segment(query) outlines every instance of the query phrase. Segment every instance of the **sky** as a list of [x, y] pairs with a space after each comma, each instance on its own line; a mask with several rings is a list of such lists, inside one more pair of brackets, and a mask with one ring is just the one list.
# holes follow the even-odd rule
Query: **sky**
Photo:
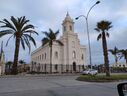
[[[59, 36], [63, 35], [62, 34], [62, 21], [63, 21], [65, 17], [67, 12], [68, 12], [75, 23], [75, 32], [79, 34], [78, 35], [81, 44], [84, 45], [88, 46], [87, 36], [86, 29], [86, 25], [85, 18], [80, 18], [79, 20], [75, 20], [75, 16], [76, 17], [80, 15], [86, 15], [91, 6], [95, 4], [98, 1], [94, 0], [0, 0], [0, 20], [5, 19], [3, 18], [10, 19], [10, 16], [20, 17], [21, 16], [26, 16], [35, 27], [36, 30], [39, 34], [39, 36], [34, 36], [35, 40], [36, 40], [37, 46], [36, 48], [32, 45], [32, 51], [39, 47], [40, 45], [41, 47], [41, 40], [44, 36], [41, 31], [48, 31], [50, 27], [54, 31], [60, 30], [60, 32]], [[91, 11], [88, 18], [89, 26], [90, 37], [92, 54], [92, 63], [95, 64], [103, 64], [104, 60], [103, 59], [103, 53], [101, 40], [97, 42], [97, 37], [99, 33], [94, 30], [95, 27], [96, 29], [96, 24], [102, 20], [107, 20], [111, 22], [113, 27], [107, 32], [111, 33], [109, 38], [107, 38], [108, 49], [112, 49], [116, 46], [119, 49], [127, 49], [127, 21], [127, 0], [100, 0], [101, 3], [95, 6]], [[11, 39], [7, 47], [5, 45], [4, 48], [6, 59], [6, 61], [13, 60], [14, 50], [14, 39]], [[19, 59], [25, 60], [28, 64], [30, 61], [30, 55], [27, 47], [24, 51], [21, 46], [19, 56]], [[114, 63], [114, 57], [109, 52], [109, 60], [110, 64]], [[1, 38], [0, 37], [0, 42], [4, 41], [4, 46], [9, 36], [5, 36]], [[125, 62], [124, 59], [119, 62]]]

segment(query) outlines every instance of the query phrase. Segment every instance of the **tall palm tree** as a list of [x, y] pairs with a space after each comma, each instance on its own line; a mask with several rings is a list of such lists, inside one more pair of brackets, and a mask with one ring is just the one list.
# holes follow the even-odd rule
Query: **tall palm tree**
[[109, 37], [109, 33], [107, 32], [112, 26], [111, 27], [111, 22], [102, 20], [103, 21], [98, 22], [95, 29], [97, 31], [100, 33], [97, 38], [97, 40], [102, 39], [103, 52], [104, 56], [104, 62], [105, 66], [106, 76], [110, 76], [109, 67], [108, 53], [107, 48], [107, 44], [106, 37]]
[[121, 55], [120, 58], [120, 60], [123, 56], [126, 61], [126, 65], [127, 63], [127, 49], [123, 49], [118, 51], [120, 52], [118, 53], [122, 53], [119, 55]]
[[9, 40], [13, 37], [15, 38], [15, 48], [14, 59], [14, 63], [12, 67], [12, 74], [15, 75], [18, 73], [17, 68], [18, 59], [19, 53], [20, 43], [25, 51], [25, 44], [29, 49], [29, 53], [31, 48], [30, 41], [36, 46], [36, 43], [34, 39], [31, 35], [32, 34], [36, 33], [34, 34], [38, 35], [38, 33], [34, 31], [34, 26], [32, 24], [28, 24], [29, 20], [27, 20], [25, 16], [14, 18], [16, 17], [11, 16], [10, 21], [6, 20], [8, 19], [2, 19], [4, 20], [0, 21], [0, 23], [4, 24], [0, 26], [2, 28], [4, 28], [4, 30], [0, 31], [0, 37], [7, 35], [11, 35], [10, 36], [7, 41], [6, 45], [8, 45]]
[[118, 62], [119, 54], [118, 56], [119, 51], [117, 47], [114, 47], [114, 49], [109, 49], [108, 51], [113, 55], [114, 55], [116, 66]]
[[57, 35], [59, 34], [59, 30], [55, 32], [54, 33], [52, 29], [49, 29], [49, 32], [43, 32], [44, 35], [45, 33], [46, 38], [45, 36], [42, 40], [42, 46], [46, 45], [44, 44], [49, 44], [50, 50], [50, 73], [52, 73], [52, 46], [54, 41], [60, 44], [60, 45], [64, 45], [63, 44], [60, 40], [57, 40]]

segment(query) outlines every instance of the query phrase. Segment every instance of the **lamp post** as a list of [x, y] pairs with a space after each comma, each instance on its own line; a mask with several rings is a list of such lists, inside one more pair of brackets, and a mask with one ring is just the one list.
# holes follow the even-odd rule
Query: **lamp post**
[[86, 27], [88, 39], [88, 43], [89, 55], [89, 62], [91, 66], [91, 70], [92, 68], [92, 63], [91, 52], [90, 39], [89, 33], [88, 22], [88, 17], [90, 12], [94, 6], [100, 3], [100, 1], [98, 1], [91, 7], [90, 8], [88, 11], [87, 15], [85, 16], [86, 15], [81, 15], [75, 18], [77, 21], [80, 17], [84, 17], [86, 21]]

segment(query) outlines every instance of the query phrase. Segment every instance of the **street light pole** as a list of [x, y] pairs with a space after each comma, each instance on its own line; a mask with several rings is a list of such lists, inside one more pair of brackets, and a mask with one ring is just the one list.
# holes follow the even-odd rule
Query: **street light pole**
[[94, 6], [100, 3], [100, 1], [97, 1], [89, 10], [86, 16], [85, 15], [81, 15], [75, 18], [76, 20], [80, 18], [80, 17], [84, 17], [86, 21], [86, 26], [88, 39], [88, 43], [89, 55], [89, 62], [91, 66], [91, 70], [92, 68], [92, 64], [91, 51], [90, 39], [89, 32], [88, 21], [88, 17], [90, 12]]

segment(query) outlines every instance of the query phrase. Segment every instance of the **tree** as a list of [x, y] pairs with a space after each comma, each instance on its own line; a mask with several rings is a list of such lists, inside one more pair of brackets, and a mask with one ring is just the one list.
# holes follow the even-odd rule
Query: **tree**
[[19, 60], [20, 65], [21, 64], [25, 64], [25, 61], [23, 60]]
[[114, 55], [116, 65], [117, 65], [119, 57], [118, 52], [119, 54], [119, 51], [117, 47], [114, 47], [114, 49], [109, 49], [108, 51], [113, 55]]
[[121, 49], [123, 50], [119, 50], [120, 56], [120, 60], [123, 56], [126, 61], [126, 65], [127, 63], [127, 49]]
[[100, 33], [97, 38], [97, 40], [103, 39], [102, 40], [103, 51], [104, 57], [104, 62], [105, 66], [106, 76], [110, 76], [109, 67], [108, 53], [107, 48], [107, 44], [106, 37], [109, 37], [109, 33], [107, 32], [111, 27], [112, 29], [111, 22], [102, 20], [103, 21], [98, 22], [95, 29], [97, 31]]
[[24, 66], [23, 69], [24, 73], [25, 71], [25, 66], [26, 62], [23, 60], [19, 60], [19, 63]]
[[45, 33], [46, 38], [45, 36], [42, 40], [42, 46], [45, 46], [43, 45], [48, 44], [50, 48], [50, 73], [52, 73], [52, 48], [53, 42], [56, 42], [60, 44], [60, 45], [64, 45], [63, 44], [60, 40], [57, 40], [57, 35], [59, 34], [59, 30], [55, 32], [54, 33], [52, 29], [49, 29], [49, 32], [43, 32], [44, 35]]
[[5, 71], [6, 69], [6, 74], [10, 73], [8, 74], [10, 74], [12, 67], [13, 62], [12, 61], [8, 61], [7, 63], [6, 61], [6, 67]]
[[14, 58], [14, 62], [12, 68], [12, 74], [15, 75], [19, 72], [17, 70], [17, 66], [19, 54], [20, 43], [25, 51], [25, 45], [29, 48], [29, 52], [30, 52], [31, 46], [30, 42], [32, 42], [36, 47], [36, 43], [34, 39], [31, 35], [31, 34], [35, 34], [38, 35], [38, 33], [34, 30], [34, 26], [32, 24], [28, 24], [29, 20], [27, 20], [25, 16], [14, 18], [16, 17], [11, 16], [10, 21], [6, 20], [8, 19], [2, 19], [4, 20], [0, 21], [0, 23], [4, 24], [0, 26], [2, 28], [4, 28], [4, 30], [0, 31], [0, 37], [7, 35], [11, 35], [10, 36], [7, 41], [6, 46], [7, 46], [9, 41], [13, 36], [15, 39], [15, 49]]

